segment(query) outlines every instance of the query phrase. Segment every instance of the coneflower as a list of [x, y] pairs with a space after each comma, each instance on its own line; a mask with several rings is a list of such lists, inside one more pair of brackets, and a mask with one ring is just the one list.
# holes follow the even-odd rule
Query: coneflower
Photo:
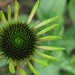
[[21, 68], [20, 62], [23, 61], [25, 61], [28, 65], [29, 67], [35, 75], [39, 75], [35, 69], [34, 68], [29, 61], [30, 60], [32, 60], [40, 64], [47, 66], [48, 64], [40, 60], [35, 58], [34, 55], [35, 54], [48, 59], [53, 60], [59, 61], [61, 60], [57, 58], [52, 56], [48, 55], [38, 52], [37, 48], [38, 49], [49, 50], [64, 50], [66, 49], [61, 47], [47, 46], [42, 46], [38, 45], [38, 42], [46, 41], [51, 40], [61, 39], [61, 37], [59, 36], [47, 36], [39, 38], [39, 36], [49, 31], [50, 30], [51, 30], [58, 26], [58, 24], [54, 24], [45, 28], [38, 32], [36, 32], [39, 28], [51, 22], [57, 18], [58, 17], [54, 17], [47, 20], [33, 27], [32, 27], [29, 25], [36, 11], [39, 4], [39, 0], [37, 0], [37, 1], [34, 6], [29, 17], [28, 21], [26, 22], [19, 22], [18, 20], [18, 16], [19, 6], [17, 1], [14, 2], [14, 19], [15, 19], [14, 23], [12, 22], [11, 17], [11, 9], [9, 5], [8, 6], [8, 21], [6, 21], [6, 19], [3, 12], [4, 11], [0, 11], [0, 17], [4, 25], [1, 29], [0, 27], [0, 58], [7, 58], [5, 59], [9, 60], [9, 69], [12, 74], [16, 73], [15, 72], [15, 68], [14, 67], [16, 62], [16, 65], [21, 75], [27, 75], [25, 71]]

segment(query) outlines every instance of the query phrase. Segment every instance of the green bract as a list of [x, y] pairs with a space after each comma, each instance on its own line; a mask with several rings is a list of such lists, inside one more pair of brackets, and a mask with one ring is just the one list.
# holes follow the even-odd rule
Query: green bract
[[0, 28], [0, 51], [1, 55], [0, 53], [0, 58], [5, 57], [8, 61], [9, 59], [9, 69], [12, 74], [16, 73], [15, 72], [14, 64], [16, 61], [16, 65], [18, 69], [18, 71], [19, 71], [21, 75], [27, 75], [25, 71], [22, 69], [20, 63], [22, 59], [22, 61], [26, 61], [26, 62], [31, 70], [32, 70], [35, 75], [39, 75], [35, 69], [34, 68], [29, 61], [31, 59], [36, 62], [45, 66], [48, 66], [48, 64], [40, 60], [35, 58], [33, 55], [34, 54], [36, 54], [42, 57], [52, 60], [60, 61], [61, 60], [55, 57], [44, 54], [38, 52], [37, 49], [50, 50], [64, 50], [66, 49], [61, 47], [47, 46], [42, 46], [38, 45], [38, 42], [46, 41], [51, 40], [61, 39], [61, 37], [59, 36], [47, 36], [39, 38], [39, 36], [49, 31], [50, 30], [51, 30], [58, 26], [58, 24], [54, 24], [51, 26], [49, 26], [44, 29], [43, 29], [37, 33], [35, 33], [35, 30], [39, 30], [37, 29], [51, 22], [57, 18], [58, 17], [54, 17], [47, 20], [39, 24], [34, 27], [31, 27], [29, 24], [31, 21], [36, 11], [39, 4], [39, 0], [37, 0], [37, 1], [34, 6], [29, 17], [28, 21], [26, 22], [19, 22], [18, 19], [18, 14], [19, 8], [18, 3], [16, 0], [14, 3], [14, 16], [15, 20], [14, 23], [12, 22], [11, 17], [11, 12], [9, 4], [8, 7], [8, 21], [6, 21], [6, 19], [4, 15], [3, 11], [0, 11], [0, 17], [4, 25], [3, 28]]

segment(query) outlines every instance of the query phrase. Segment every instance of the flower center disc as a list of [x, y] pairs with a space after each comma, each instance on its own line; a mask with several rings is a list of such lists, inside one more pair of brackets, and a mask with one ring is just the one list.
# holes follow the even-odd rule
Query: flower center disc
[[19, 46], [23, 44], [23, 39], [18, 38], [17, 37], [14, 41], [15, 46]]
[[2, 36], [1, 45], [3, 54], [8, 58], [12, 58], [14, 60], [22, 60], [26, 58], [33, 53], [33, 52], [35, 48], [36, 42], [36, 38], [35, 33], [34, 33], [32, 28], [31, 28], [27, 25], [24, 23], [19, 23], [17, 24], [12, 24], [8, 26], [10, 27], [5, 28], [3, 33]]

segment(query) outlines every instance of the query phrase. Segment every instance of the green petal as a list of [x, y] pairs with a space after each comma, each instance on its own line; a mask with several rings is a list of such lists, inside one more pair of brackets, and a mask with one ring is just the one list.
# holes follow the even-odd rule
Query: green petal
[[40, 53], [36, 51], [35, 52], [36, 54], [44, 58], [45, 58], [52, 60], [59, 61], [61, 60], [55, 57], [44, 54]]
[[14, 12], [15, 22], [17, 23], [18, 22], [18, 18], [19, 6], [17, 0], [15, 0], [14, 7]]
[[10, 59], [9, 65], [9, 69], [12, 74], [14, 74], [15, 73], [14, 64], [12, 59]]
[[33, 28], [36, 29], [49, 23], [55, 20], [58, 16], [51, 18], [39, 24], [35, 27]]
[[52, 50], [50, 51], [57, 50], [64, 50], [66, 49], [62, 47], [58, 47], [50, 46], [38, 46], [36, 47], [41, 49], [48, 50]]
[[37, 72], [28, 60], [28, 58], [26, 61], [28, 65], [31, 70], [35, 75], [39, 75]]
[[7, 27], [7, 22], [4, 14], [3, 11], [0, 11], [0, 17], [5, 26]]
[[31, 12], [28, 20], [27, 23], [28, 25], [30, 23], [37, 9], [39, 4], [39, 0], [37, 0], [37, 1], [34, 6]]
[[37, 59], [32, 56], [30, 56], [31, 59], [36, 62], [45, 66], [48, 66], [48, 64], [42, 61]]
[[39, 37], [38, 41], [44, 41], [51, 40], [62, 39], [62, 37], [58, 36], [48, 36], [40, 38]]
[[11, 23], [11, 9], [9, 4], [8, 7], [8, 22]]
[[50, 30], [55, 28], [55, 27], [59, 25], [57, 24], [53, 24], [53, 25], [46, 28], [37, 33], [37, 35], [40, 35], [45, 33]]
[[27, 75], [25, 71], [23, 70], [17, 60], [17, 65], [18, 71], [19, 71], [21, 75]]

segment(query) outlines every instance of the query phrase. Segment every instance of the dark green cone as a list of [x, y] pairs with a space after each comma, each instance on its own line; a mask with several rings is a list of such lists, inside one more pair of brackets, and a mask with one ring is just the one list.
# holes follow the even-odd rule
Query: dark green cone
[[35, 34], [32, 29], [33, 28], [31, 28], [27, 25], [24, 23], [19, 23], [15, 24], [16, 23], [9, 25], [10, 26], [5, 29], [4, 28], [4, 32], [1, 37], [2, 37], [1, 44], [2, 51], [4, 55], [8, 58], [12, 58], [14, 60], [24, 60], [22, 59], [29, 57], [27, 56], [31, 55], [35, 48], [36, 42], [36, 38]]

